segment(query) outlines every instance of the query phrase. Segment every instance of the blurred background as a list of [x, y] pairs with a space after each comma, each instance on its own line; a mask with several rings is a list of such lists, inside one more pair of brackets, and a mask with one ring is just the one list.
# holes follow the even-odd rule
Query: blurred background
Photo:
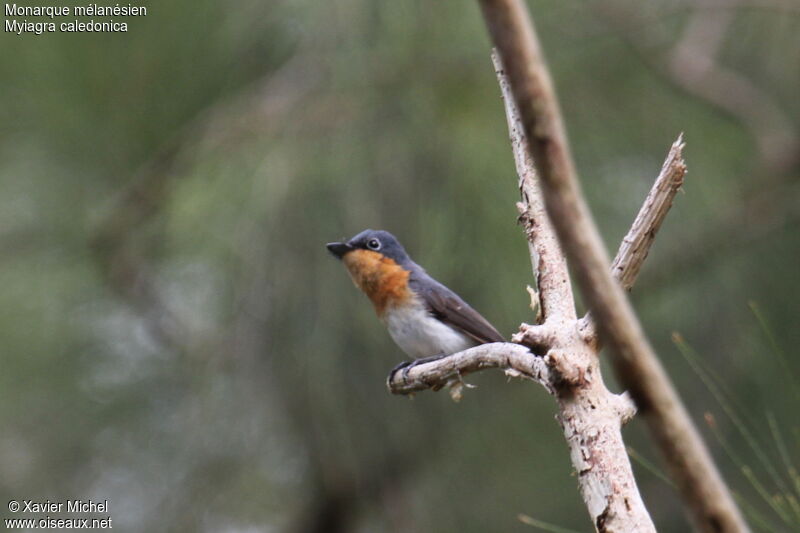
[[[473, 532], [534, 530], [518, 520], [519, 513], [574, 531], [591, 531], [550, 398], [541, 388], [489, 371], [469, 378], [476, 386], [456, 405], [446, 393], [423, 393], [412, 399], [388, 395], [383, 378], [403, 357], [324, 243], [370, 228], [390, 229], [429, 272], [468, 300], [507, 336], [532, 317], [525, 288], [532, 280], [524, 237], [515, 223], [516, 176], [486, 34], [476, 2], [334, 0], [330, 2], [179, 0], [147, 4], [148, 16], [130, 20], [128, 33], [0, 36], [0, 499], [108, 499], [115, 528], [123, 531], [338, 532]], [[797, 299], [800, 294], [800, 4], [795, 1], [570, 1], [529, 3], [551, 66], [586, 194], [612, 255], [647, 193], [672, 142], [684, 131], [689, 174], [631, 296], [652, 341], [757, 531], [800, 531], [800, 479], [792, 466], [800, 463]], [[686, 532], [688, 524], [640, 419], [625, 428], [642, 494], [661, 531]]]

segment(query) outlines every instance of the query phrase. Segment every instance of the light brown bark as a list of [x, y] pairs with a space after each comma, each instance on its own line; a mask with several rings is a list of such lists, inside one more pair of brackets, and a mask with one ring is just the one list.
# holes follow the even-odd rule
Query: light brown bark
[[[621, 246], [612, 268], [580, 190], [552, 84], [524, 4], [519, 0], [481, 0], [484, 16], [506, 70], [496, 69], [506, 100], [506, 110], [523, 201], [518, 205], [528, 240], [541, 303], [542, 320], [532, 325], [523, 324], [513, 340], [525, 344], [531, 351], [509, 343], [485, 345], [411, 368], [406, 374], [393, 374], [388, 385], [391, 392], [404, 393], [450, 385], [460, 392], [464, 373], [497, 366], [510, 374], [535, 380], [558, 398], [559, 419], [567, 439], [585, 503], [598, 531], [655, 531], [636, 487], [619, 427], [635, 412], [627, 395], [614, 395], [604, 387], [597, 362], [598, 336], [612, 347], [614, 368], [645, 417], [696, 528], [710, 532], [749, 531], [671, 383], [647, 341], [637, 319], [623, 292], [632, 286], [685, 174], [681, 138], [673, 145], [661, 173]], [[564, 252], [569, 259], [593, 315], [577, 320]]]
[[500, 53], [541, 183], [547, 211], [599, 329], [601, 339], [608, 343], [613, 354], [612, 361], [622, 384], [630, 391], [637, 405], [645, 415], [650, 429], [696, 527], [707, 532], [740, 532], [748, 529], [704, 444], [664, 370], [648, 342], [623, 290], [611, 274], [610, 262], [580, 189], [551, 79], [525, 5], [521, 0], [481, 0], [480, 4], [493, 42]]

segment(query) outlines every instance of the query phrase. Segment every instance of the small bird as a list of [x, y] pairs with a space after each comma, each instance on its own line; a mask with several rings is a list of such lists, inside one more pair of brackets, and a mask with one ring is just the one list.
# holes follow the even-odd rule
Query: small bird
[[387, 231], [367, 229], [345, 242], [327, 243], [327, 249], [344, 263], [355, 285], [369, 297], [379, 318], [384, 322], [393, 340], [407, 354], [417, 361], [400, 364], [391, 373], [424, 362], [435, 360], [480, 344], [505, 341], [496, 329], [482, 316], [452, 291], [428, 275], [425, 270], [412, 260], [397, 239]]

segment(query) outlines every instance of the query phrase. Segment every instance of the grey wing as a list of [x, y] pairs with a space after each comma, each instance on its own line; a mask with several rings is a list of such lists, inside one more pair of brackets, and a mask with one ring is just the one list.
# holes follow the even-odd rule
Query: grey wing
[[448, 325], [461, 331], [479, 343], [504, 342], [502, 335], [481, 315], [448, 288], [423, 273], [425, 283], [420, 283], [420, 273], [408, 280], [412, 289], [421, 296], [431, 313], [437, 318]]

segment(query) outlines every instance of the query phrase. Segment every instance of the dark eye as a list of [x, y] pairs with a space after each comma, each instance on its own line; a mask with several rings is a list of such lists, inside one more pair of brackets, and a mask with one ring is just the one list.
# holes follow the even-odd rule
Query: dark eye
[[381, 244], [379, 240], [374, 238], [370, 239], [367, 243], [367, 247], [372, 250], [378, 250], [381, 248]]

